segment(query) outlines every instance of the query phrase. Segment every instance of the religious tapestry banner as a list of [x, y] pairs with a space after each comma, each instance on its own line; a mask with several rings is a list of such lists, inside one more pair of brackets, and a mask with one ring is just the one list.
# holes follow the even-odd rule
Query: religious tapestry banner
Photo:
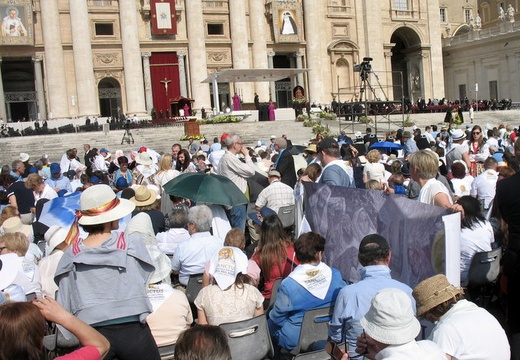
[[157, 35], [173, 35], [177, 34], [176, 14], [175, 7], [175, 0], [151, 0], [151, 7], [152, 29], [152, 34]]
[[300, 43], [303, 39], [303, 28], [301, 4], [298, 2], [272, 2], [272, 14], [275, 42], [280, 43]]
[[34, 45], [33, 17], [32, 14], [32, 4], [31, 0], [0, 0], [0, 13], [2, 17], [1, 32], [1, 45]]
[[[305, 217], [311, 229], [327, 239], [324, 254], [324, 262], [340, 271], [345, 281], [358, 282], [360, 278], [359, 272], [358, 249], [363, 236], [376, 233], [386, 238], [390, 245], [392, 254], [390, 264], [393, 278], [405, 283], [413, 288], [421, 281], [439, 271], [445, 273], [453, 284], [458, 285], [460, 281], [460, 247], [446, 248], [437, 244], [445, 235], [447, 244], [459, 245], [460, 225], [460, 217], [458, 213], [452, 214], [447, 210], [440, 207], [423, 204], [400, 195], [387, 195], [380, 191], [332, 186], [317, 183], [303, 182], [307, 198], [305, 204]], [[455, 273], [449, 272], [451, 264], [455, 264]], [[435, 262], [441, 262], [440, 266], [436, 266]]]

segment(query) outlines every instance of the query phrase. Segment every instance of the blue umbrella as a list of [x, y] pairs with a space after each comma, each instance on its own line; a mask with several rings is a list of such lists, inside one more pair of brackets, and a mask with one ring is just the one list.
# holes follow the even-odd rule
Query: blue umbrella
[[383, 142], [377, 142], [373, 144], [369, 147], [370, 149], [385, 150], [387, 151], [398, 150], [402, 149], [402, 146], [399, 144], [391, 142], [385, 141]]

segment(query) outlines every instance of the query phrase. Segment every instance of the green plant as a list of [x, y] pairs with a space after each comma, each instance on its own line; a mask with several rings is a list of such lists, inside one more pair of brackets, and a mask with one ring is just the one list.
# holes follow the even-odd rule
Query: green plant
[[188, 138], [191, 138], [195, 140], [201, 140], [205, 139], [205, 135], [201, 134], [199, 135], [183, 135], [180, 139], [180, 141], [186, 141], [190, 139]]
[[411, 127], [415, 125], [415, 122], [414, 121], [410, 119], [409, 115], [408, 114], [403, 123], [404, 128], [405, 127]]
[[319, 118], [325, 120], [330, 121], [337, 120], [337, 118], [336, 114], [327, 112], [325, 111], [321, 111], [318, 115]]
[[230, 123], [236, 123], [242, 121], [244, 117], [242, 117], [231, 115], [221, 115], [206, 119], [202, 119], [196, 120], [201, 124], [211, 124]]
[[297, 122], [304, 122], [308, 120], [312, 120], [311, 119], [309, 116], [304, 114], [301, 114], [297, 116], [296, 119]]
[[368, 124], [372, 122], [372, 119], [369, 117], [365, 116], [361, 116], [359, 119], [360, 124], [361, 123]]

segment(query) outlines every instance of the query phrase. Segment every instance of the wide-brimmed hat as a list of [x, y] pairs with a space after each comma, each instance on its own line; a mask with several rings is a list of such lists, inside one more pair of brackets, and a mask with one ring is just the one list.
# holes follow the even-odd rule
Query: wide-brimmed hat
[[1, 230], [5, 233], [14, 233], [19, 232], [24, 234], [28, 237], [32, 232], [32, 226], [30, 225], [26, 225], [22, 223], [20, 218], [15, 216], [16, 217], [12, 217], [5, 220], [1, 227]]
[[451, 133], [451, 137], [453, 141], [457, 141], [466, 138], [466, 134], [463, 130], [459, 129], [453, 129]]
[[64, 228], [57, 225], [53, 225], [45, 232], [44, 237], [45, 241], [47, 242], [48, 248], [48, 254], [52, 253], [53, 250], [60, 244], [65, 241], [68, 231], [68, 230]]
[[80, 198], [81, 216], [79, 219], [78, 223], [82, 225], [88, 225], [103, 224], [120, 219], [129, 214], [135, 209], [135, 204], [129, 200], [117, 198], [113, 190], [107, 184], [101, 184], [94, 186], [92, 186], [83, 191]]
[[317, 145], [315, 144], [309, 144], [309, 146], [303, 151], [306, 151], [316, 153], [317, 151]]
[[413, 295], [416, 301], [417, 307], [417, 316], [421, 316], [430, 310], [442, 303], [451, 299], [460, 294], [463, 294], [463, 290], [450, 284], [446, 276], [442, 274], [438, 274], [422, 281], [417, 285], [413, 291]]
[[155, 190], [149, 189], [146, 185], [142, 185], [136, 189], [135, 192], [135, 196], [130, 199], [136, 206], [145, 206], [153, 204], [157, 199], [157, 194]]
[[247, 275], [248, 263], [247, 257], [241, 249], [234, 247], [223, 247], [210, 259], [209, 274], [213, 276], [217, 284], [223, 291], [234, 283], [239, 273]]
[[252, 221], [258, 225], [261, 225], [262, 222], [265, 217], [272, 215], [277, 215], [277, 213], [273, 210], [267, 207], [263, 207], [259, 212], [253, 212], [248, 214], [248, 216]]
[[141, 152], [143, 153], [138, 153], [135, 157], [135, 159], [138, 164], [145, 165], [151, 165], [153, 162], [151, 157], [149, 153], [147, 152]]
[[18, 255], [15, 253], [10, 253], [8, 254], [0, 255], [0, 290], [2, 290], [9, 286], [15, 279], [18, 273], [19, 264]]
[[20, 161], [25, 162], [29, 160], [30, 156], [26, 153], [20, 153], [19, 158]]
[[410, 297], [404, 291], [394, 288], [387, 288], [376, 294], [371, 303], [371, 307], [365, 315], [359, 322], [368, 336], [375, 340], [387, 345], [398, 345], [407, 343], [415, 339], [420, 332], [421, 326], [414, 314]]

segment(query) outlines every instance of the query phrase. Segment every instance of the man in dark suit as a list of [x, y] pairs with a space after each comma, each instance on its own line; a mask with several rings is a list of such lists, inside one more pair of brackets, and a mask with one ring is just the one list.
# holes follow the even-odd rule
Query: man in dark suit
[[274, 166], [277, 171], [281, 174], [281, 181], [286, 184], [293, 188], [295, 185], [297, 180], [293, 155], [288, 151], [287, 144], [287, 140], [282, 137], [280, 138], [276, 138], [274, 142], [275, 151], [279, 153], [278, 159]]
[[[508, 243], [503, 256], [503, 272], [507, 277], [507, 321], [511, 346], [512, 359], [516, 359], [520, 358], [520, 307], [518, 306], [520, 299], [520, 172], [508, 178], [499, 180], [496, 185], [495, 205], [505, 223], [508, 225]], [[520, 161], [520, 141], [516, 140], [514, 147], [514, 151], [517, 161]]]

